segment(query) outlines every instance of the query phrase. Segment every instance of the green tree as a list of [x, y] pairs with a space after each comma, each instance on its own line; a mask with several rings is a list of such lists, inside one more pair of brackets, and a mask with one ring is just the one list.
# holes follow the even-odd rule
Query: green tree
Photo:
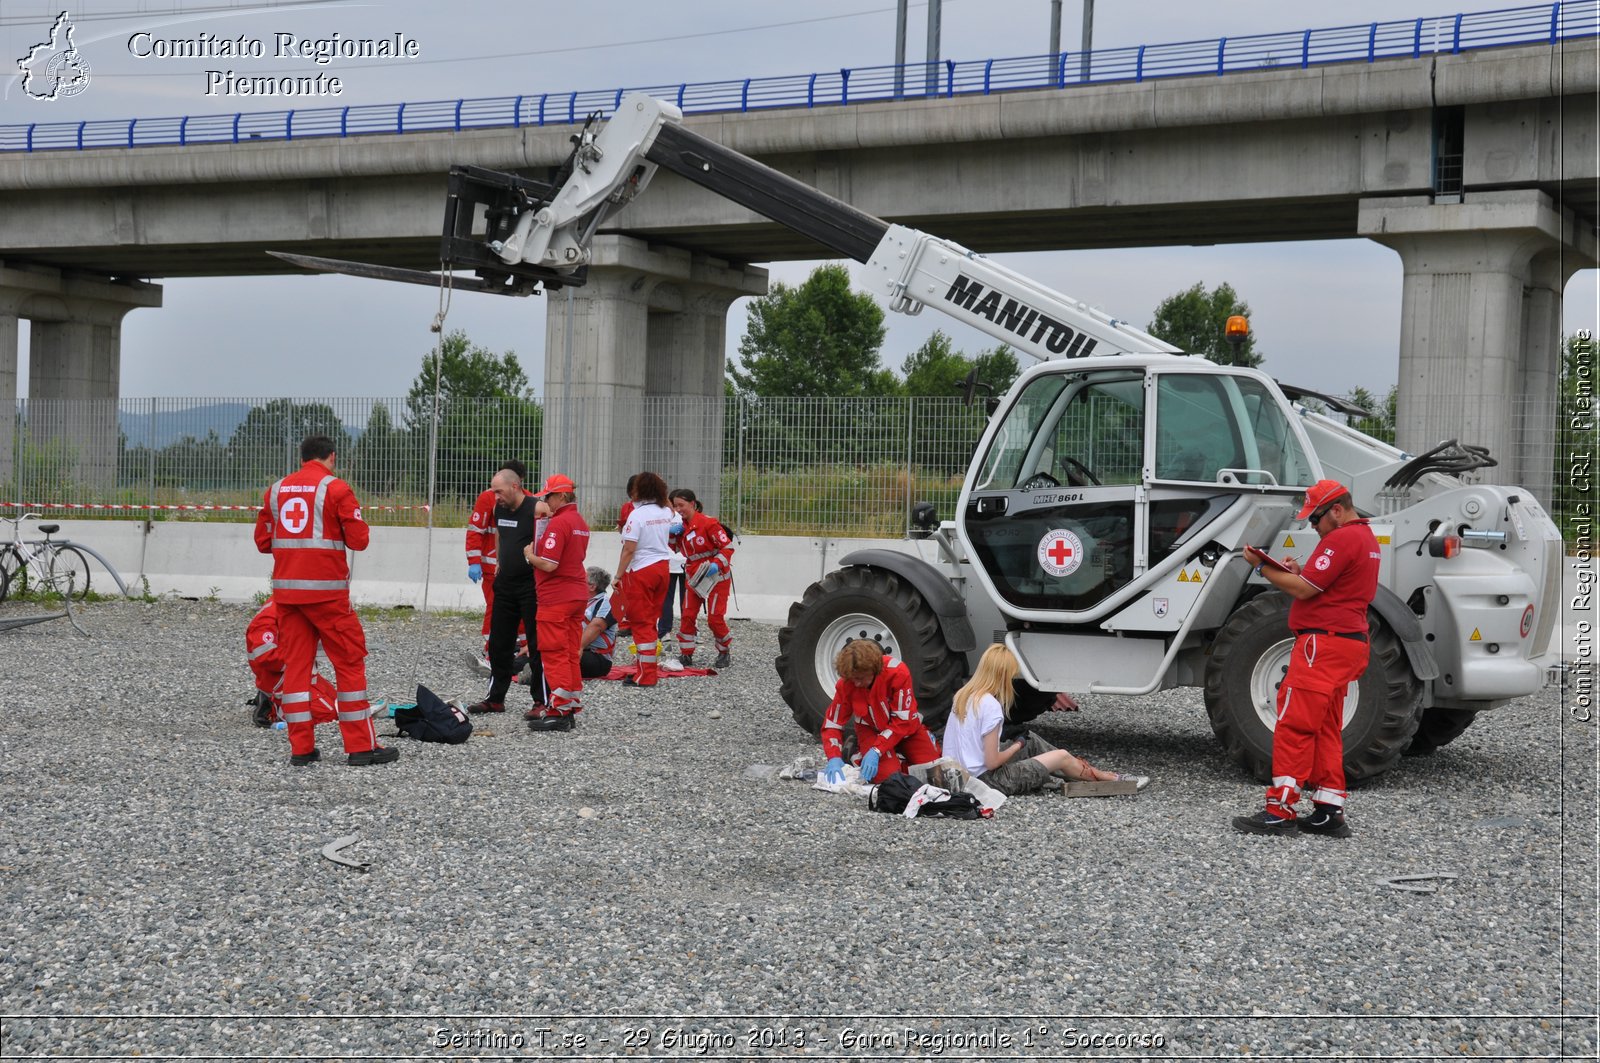
[[402, 491], [420, 494], [425, 490], [425, 463], [419, 463], [417, 450], [410, 432], [396, 427], [388, 407], [382, 402], [374, 402], [365, 426], [353, 445], [351, 457], [341, 460], [341, 474], [354, 483], [359, 483], [364, 491], [390, 496]]
[[953, 349], [950, 338], [940, 330], [936, 330], [926, 342], [904, 361], [905, 391], [907, 395], [947, 398], [958, 396], [968, 375], [976, 368], [979, 381], [990, 386], [996, 395], [1003, 394], [1015, 380], [1020, 370], [1015, 355], [1007, 345], [1002, 344], [973, 358]]
[[[297, 403], [287, 398], [279, 398], [251, 408], [226, 444], [227, 466], [243, 487], [277, 478], [299, 467], [299, 444], [307, 436], [319, 434], [331, 437], [340, 456], [349, 451], [351, 437], [333, 409], [322, 403]], [[170, 468], [172, 462], [188, 461], [175, 443], [161, 452]], [[158, 460], [158, 471], [165, 463]]]
[[1357, 386], [1346, 396], [1349, 401], [1374, 413], [1375, 417], [1352, 420], [1352, 427], [1368, 435], [1387, 443], [1393, 444], [1396, 436], [1398, 386], [1392, 384], [1381, 403], [1373, 394], [1363, 387]]
[[1158, 305], [1154, 319], [1147, 327], [1147, 331], [1191, 354], [1203, 356], [1219, 364], [1255, 367], [1262, 364], [1263, 356], [1257, 352], [1253, 333], [1244, 340], [1236, 350], [1226, 339], [1224, 329], [1227, 319], [1234, 315], [1249, 316], [1249, 308], [1229, 284], [1223, 283], [1208, 292], [1203, 282], [1167, 298]]
[[438, 367], [441, 422], [449, 418], [452, 406], [467, 400], [524, 400], [532, 398], [532, 388], [513, 351], [496, 355], [484, 348], [472, 345], [464, 331], [456, 330], [446, 335], [441, 344], [442, 361], [433, 351], [424, 356], [420, 372], [407, 393], [405, 423], [408, 429], [426, 434], [432, 419], [436, 363]]
[[982, 390], [973, 406], [963, 406], [961, 395], [967, 377], [976, 368], [979, 381], [989, 386], [993, 396], [1003, 395], [1020, 372], [1015, 354], [1003, 344], [972, 358], [953, 348], [950, 338], [939, 329], [904, 361], [906, 394], [915, 397], [913, 434], [918, 443], [915, 451], [923, 467], [940, 475], [954, 475], [965, 469], [986, 422], [987, 411]]
[[848, 272], [842, 265], [828, 264], [819, 267], [797, 288], [779, 282], [768, 295], [755, 299], [750, 305], [746, 330], [739, 347], [739, 364], [730, 366], [728, 371], [740, 393], [763, 397], [827, 397], [895, 395], [899, 380], [881, 366], [880, 351], [885, 333], [882, 310], [868, 294], [851, 292]]

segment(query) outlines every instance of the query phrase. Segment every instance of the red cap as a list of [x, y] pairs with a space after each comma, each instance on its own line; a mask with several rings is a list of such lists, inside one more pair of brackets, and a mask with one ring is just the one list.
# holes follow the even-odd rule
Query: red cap
[[1345, 486], [1334, 480], [1324, 479], [1313, 484], [1306, 492], [1304, 504], [1296, 515], [1296, 519], [1304, 520], [1313, 512], [1349, 493]]
[[575, 493], [575, 485], [571, 479], [561, 474], [556, 474], [547, 478], [540, 491], [532, 493], [534, 497], [542, 498], [552, 493]]

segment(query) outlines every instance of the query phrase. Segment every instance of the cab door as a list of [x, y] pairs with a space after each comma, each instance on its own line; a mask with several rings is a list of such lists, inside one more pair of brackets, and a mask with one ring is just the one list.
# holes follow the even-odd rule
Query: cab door
[[992, 435], [976, 479], [968, 484], [957, 527], [981, 579], [1005, 613], [1016, 618], [1079, 622], [1107, 612], [1109, 601], [1136, 580], [1146, 537], [1143, 480], [1146, 428], [1146, 385], [1142, 369], [1111, 369], [1038, 375], [1023, 388]]

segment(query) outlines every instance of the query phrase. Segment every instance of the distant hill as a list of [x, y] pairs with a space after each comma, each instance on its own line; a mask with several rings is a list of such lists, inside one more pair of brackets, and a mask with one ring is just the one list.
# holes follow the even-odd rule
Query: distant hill
[[252, 408], [252, 404], [244, 402], [226, 402], [196, 406], [181, 410], [159, 410], [153, 414], [119, 410], [118, 422], [129, 447], [153, 446], [159, 449], [188, 436], [203, 440], [209, 431], [215, 431], [222, 441], [227, 441]]

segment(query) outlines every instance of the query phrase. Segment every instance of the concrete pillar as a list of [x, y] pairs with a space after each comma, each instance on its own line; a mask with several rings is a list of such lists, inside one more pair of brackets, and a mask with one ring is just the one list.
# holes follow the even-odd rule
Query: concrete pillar
[[1366, 199], [1360, 205], [1358, 232], [1399, 252], [1404, 266], [1396, 445], [1416, 454], [1450, 438], [1487, 447], [1500, 464], [1477, 474], [1482, 482], [1520, 483], [1548, 505], [1555, 436], [1545, 411], [1553, 407], [1552, 355], [1559, 347], [1561, 287], [1573, 271], [1595, 264], [1595, 234], [1581, 230], [1571, 213], [1557, 210], [1547, 194], [1533, 190], [1465, 194], [1460, 204], [1433, 204], [1425, 197]]
[[727, 309], [736, 298], [766, 292], [767, 272], [618, 235], [596, 237], [586, 285], [558, 291], [550, 297], [546, 329], [545, 417], [540, 475], [564, 471], [578, 483], [586, 514], [611, 513], [621, 505], [626, 477], [645, 468], [660, 472], [672, 486], [691, 486], [712, 513], [720, 502], [725, 324]]
[[101, 490], [115, 485], [118, 435], [117, 411], [120, 377], [120, 331], [122, 318], [133, 308], [161, 305], [162, 291], [159, 285], [0, 263], [0, 392], [4, 391], [8, 365], [12, 406], [15, 400], [16, 319], [30, 320], [30, 372], [26, 438], [30, 457], [21, 479], [39, 481], [16, 486], [70, 492], [79, 485]]

